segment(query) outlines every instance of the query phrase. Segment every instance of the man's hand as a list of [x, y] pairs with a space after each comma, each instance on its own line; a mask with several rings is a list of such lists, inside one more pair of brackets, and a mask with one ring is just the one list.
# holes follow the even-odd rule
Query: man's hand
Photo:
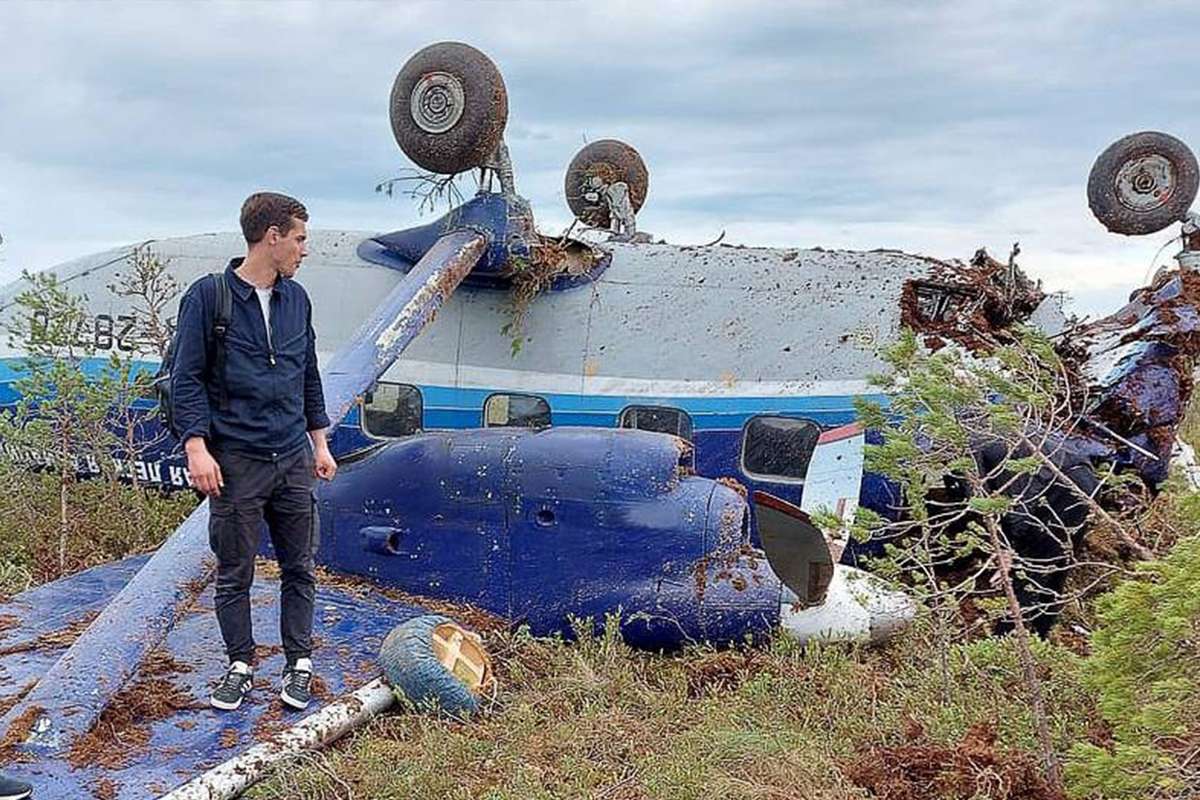
[[321, 479], [328, 481], [332, 480], [336, 473], [337, 469], [337, 464], [327, 446], [314, 450], [314, 471], [316, 476]]
[[314, 460], [314, 472], [316, 477], [328, 481], [332, 480], [337, 470], [337, 465], [329, 449], [327, 441], [327, 432], [324, 428], [308, 431], [313, 444]]
[[191, 438], [185, 443], [188, 465], [188, 471], [194, 487], [207, 496], [215, 497], [220, 495], [220, 491], [223, 486], [223, 479], [219, 465], [207, 450], [206, 443], [202, 437], [197, 436]]

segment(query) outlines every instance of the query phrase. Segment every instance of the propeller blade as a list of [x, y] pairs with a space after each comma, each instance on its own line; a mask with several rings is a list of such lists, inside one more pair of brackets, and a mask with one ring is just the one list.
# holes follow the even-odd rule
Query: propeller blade
[[834, 564], [831, 552], [824, 536], [802, 509], [767, 492], [755, 491], [753, 495], [759, 535], [770, 566], [784, 585], [794, 593], [804, 607], [817, 605], [823, 602], [832, 577]]

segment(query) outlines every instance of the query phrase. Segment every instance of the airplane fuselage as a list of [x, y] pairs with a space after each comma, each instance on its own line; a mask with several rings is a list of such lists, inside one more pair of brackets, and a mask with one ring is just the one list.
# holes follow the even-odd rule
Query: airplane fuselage
[[[342, 457], [411, 431], [481, 427], [506, 424], [634, 427], [674, 433], [694, 443], [696, 472], [706, 477], [731, 477], [752, 490], [763, 489], [811, 510], [823, 506], [849, 514], [860, 495], [878, 489], [871, 477], [860, 487], [862, 433], [855, 425], [854, 398], [870, 393], [867, 377], [883, 368], [875, 349], [899, 330], [902, 286], [927, 274], [930, 260], [894, 251], [844, 251], [610, 243], [602, 246], [611, 256], [598, 272], [537, 297], [526, 312], [517, 348], [505, 327], [511, 318], [511, 295], [507, 289], [465, 284], [451, 297], [435, 320], [386, 373], [374, 395], [333, 433], [335, 453]], [[297, 278], [312, 296], [319, 354], [325, 363], [400, 279], [405, 264], [373, 264], [358, 253], [370, 233], [316, 230]], [[133, 245], [69, 262], [53, 270], [68, 291], [85, 297], [93, 320], [81, 333], [95, 351], [89, 365], [98, 369], [114, 351], [136, 358], [147, 371], [157, 369], [158, 354], [138, 348], [137, 317], [128, 300], [108, 288], [128, 266]], [[183, 288], [245, 251], [240, 235], [225, 232], [145, 243]], [[181, 460], [156, 451], [128, 467], [142, 480], [179, 488], [187, 483]], [[24, 356], [18, 343], [0, 348], [0, 403], [16, 399], [9, 385]], [[20, 281], [0, 292], [0, 326], [12, 321]], [[169, 320], [175, 315], [175, 299], [162, 311]]]

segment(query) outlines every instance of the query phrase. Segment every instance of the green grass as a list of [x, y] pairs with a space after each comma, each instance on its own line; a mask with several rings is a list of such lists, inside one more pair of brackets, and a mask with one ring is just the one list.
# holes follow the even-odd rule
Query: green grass
[[[975, 722], [995, 725], [1002, 749], [1031, 750], [1035, 741], [1014, 651], [1006, 640], [984, 640], [955, 647], [950, 654], [948, 683], [921, 630], [882, 650], [841, 645], [802, 648], [783, 639], [763, 650], [717, 652], [699, 649], [670, 657], [636, 652], [623, 645], [610, 628], [609, 635], [568, 644], [507, 634], [488, 641], [500, 671], [497, 698], [480, 718], [466, 723], [403, 712], [389, 713], [328, 751], [250, 791], [249, 798], [486, 798], [492, 800], [527, 798], [846, 798], [870, 796], [850, 783], [840, 767], [871, 745], [904, 743], [915, 722], [927, 732], [923, 742], [954, 744]], [[1079, 683], [1079, 657], [1047, 643], [1039, 651], [1056, 722], [1055, 736], [1063, 749], [1085, 737], [1095, 710]]]
[[[247, 798], [481, 798], [488, 800], [542, 798], [818, 800], [875, 797], [849, 780], [847, 767], [877, 759], [876, 747], [912, 743], [953, 746], [978, 722], [994, 726], [1002, 753], [1034, 753], [1035, 737], [1014, 648], [1006, 638], [955, 644], [942, 664], [934, 638], [922, 626], [883, 649], [836, 645], [802, 648], [782, 639], [763, 649], [718, 652], [700, 649], [664, 656], [629, 650], [610, 629], [607, 635], [570, 642], [533, 639], [519, 632], [490, 635], [486, 641], [497, 668], [498, 688], [479, 718], [465, 722], [400, 711], [390, 712], [323, 753], [308, 754], [247, 794]], [[98, 481], [72, 487], [69, 572], [156, 546], [195, 504], [190, 494], [170, 498]], [[58, 491], [53, 479], [0, 467], [9, 490], [0, 497], [0, 595], [57, 577]], [[1037, 653], [1060, 755], [1087, 741], [1107, 747], [1109, 732], [1082, 681], [1082, 658], [1052, 642], [1038, 642]], [[1175, 479], [1141, 523], [1146, 540], [1163, 547], [1196, 534], [1200, 498]], [[1192, 413], [1183, 430], [1187, 440], [1200, 445], [1200, 415]], [[973, 795], [927, 793], [928, 800], [966, 800]], [[982, 786], [974, 798], [1004, 796]], [[1090, 621], [1090, 602], [1076, 616]]]
[[[883, 649], [836, 645], [802, 648], [782, 639], [765, 648], [718, 652], [700, 649], [664, 656], [627, 649], [611, 627], [607, 635], [570, 642], [534, 639], [519, 632], [491, 634], [486, 642], [497, 667], [498, 687], [482, 715], [469, 723], [404, 712], [390, 712], [324, 753], [310, 754], [246, 794], [250, 798], [596, 798], [873, 798], [850, 781], [848, 767], [878, 759], [875, 747], [909, 744], [953, 746], [978, 722], [994, 726], [1002, 753], [1031, 754], [1037, 745], [1013, 646], [1003, 638], [955, 644], [942, 665], [934, 638], [922, 626]], [[107, 482], [73, 485], [69, 495], [69, 572], [156, 546], [195, 505], [192, 495], [166, 497]], [[0, 497], [0, 592], [11, 593], [57, 577], [58, 490], [53, 477], [3, 470], [10, 491]], [[1080, 743], [1105, 744], [1107, 730], [1082, 682], [1081, 657], [1054, 643], [1039, 643], [1038, 655], [1052, 713], [1056, 750], [1064, 754]], [[1171, 531], [1168, 540], [1195, 534], [1197, 500], [1175, 484], [1156, 504], [1149, 526]], [[966, 800], [972, 795], [925, 793], [930, 800]], [[986, 789], [974, 797], [1005, 797]]]
[[[801, 648], [781, 639], [766, 649], [719, 653], [700, 649], [668, 657], [631, 651], [612, 635], [568, 644], [505, 633], [487, 640], [500, 676], [496, 697], [478, 719], [466, 723], [391, 711], [323, 753], [312, 754], [246, 793], [251, 800], [374, 798], [389, 800], [414, 797], [501, 800], [584, 797], [611, 800], [757, 800], [838, 800], [875, 797], [849, 780], [844, 767], [877, 757], [873, 746], [903, 744], [915, 729], [923, 730], [922, 743], [952, 746], [977, 722], [995, 726], [1000, 750], [1029, 754], [1037, 746], [1014, 646], [1006, 639], [983, 639], [953, 646], [943, 667], [934, 638], [920, 627], [882, 650], [838, 645]], [[1082, 657], [1056, 643], [1038, 641], [1037, 654], [1059, 755], [1082, 743], [1109, 746], [1110, 728], [1100, 717], [1093, 694], [1082, 685]], [[1176, 475], [1139, 524], [1144, 539], [1162, 551], [1197, 532], [1200, 498]], [[1200, 416], [1194, 403], [1180, 435], [1200, 448]], [[924, 800], [968, 800], [972, 794], [916, 794]], [[1004, 797], [994, 786], [981, 785], [973, 798]], [[1072, 613], [1085, 622], [1093, 617], [1089, 600]]]

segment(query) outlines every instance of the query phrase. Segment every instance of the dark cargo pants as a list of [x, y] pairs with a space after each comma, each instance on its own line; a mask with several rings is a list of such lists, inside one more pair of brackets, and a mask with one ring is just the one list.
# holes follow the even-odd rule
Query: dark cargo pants
[[313, 455], [308, 446], [271, 462], [232, 453], [214, 453], [225, 482], [219, 497], [210, 498], [210, 545], [217, 558], [215, 597], [216, 614], [229, 659], [253, 663], [254, 647], [249, 596], [264, 520], [269, 530], [281, 573], [281, 606], [280, 631], [284, 652], [290, 665], [300, 658], [310, 657], [315, 587], [314, 558], [318, 535], [314, 493]]

